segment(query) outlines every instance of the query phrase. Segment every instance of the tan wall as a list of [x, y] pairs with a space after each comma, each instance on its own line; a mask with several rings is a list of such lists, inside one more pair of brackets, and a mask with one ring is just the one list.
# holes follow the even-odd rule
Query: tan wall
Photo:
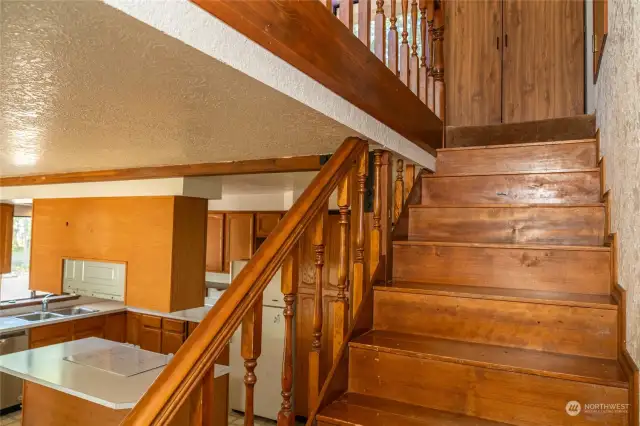
[[627, 339], [629, 350], [636, 363], [640, 364], [640, 67], [640, 2], [624, 0], [609, 0], [609, 33], [604, 52], [603, 61], [596, 87], [596, 108], [597, 124], [601, 132], [601, 149], [607, 161], [606, 177], [607, 187], [613, 191], [612, 220], [612, 227], [618, 234], [620, 256], [619, 261], [619, 282], [628, 291], [627, 314], [628, 318]]

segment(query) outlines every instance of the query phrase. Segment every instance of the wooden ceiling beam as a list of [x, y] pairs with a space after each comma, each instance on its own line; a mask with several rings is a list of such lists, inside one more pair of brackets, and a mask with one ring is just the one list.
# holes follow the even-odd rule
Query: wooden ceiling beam
[[134, 168], [76, 172], [6, 177], [0, 177], [0, 187], [36, 185], [53, 184], [133, 180], [184, 177], [271, 173], [318, 171], [321, 167], [320, 155], [307, 156], [226, 162]]

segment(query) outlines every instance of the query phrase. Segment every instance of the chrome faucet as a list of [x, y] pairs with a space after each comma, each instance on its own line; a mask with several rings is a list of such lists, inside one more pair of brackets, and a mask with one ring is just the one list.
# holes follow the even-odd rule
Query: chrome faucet
[[47, 300], [51, 297], [55, 295], [53, 294], [48, 294], [42, 298], [42, 312], [47, 312], [48, 310], [48, 305], [49, 301]]

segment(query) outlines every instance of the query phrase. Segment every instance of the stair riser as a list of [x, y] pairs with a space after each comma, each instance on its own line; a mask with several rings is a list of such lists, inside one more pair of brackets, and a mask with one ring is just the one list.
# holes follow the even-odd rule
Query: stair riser
[[555, 425], [591, 425], [595, 424], [626, 425], [627, 421], [625, 414], [606, 414], [582, 413], [576, 417], [569, 417], [564, 409], [568, 401], [576, 400], [582, 403], [627, 403], [628, 391], [624, 389], [583, 383], [446, 362], [422, 359], [414, 357], [357, 348], [350, 348], [349, 391], [391, 399], [422, 406], [522, 426]]
[[595, 206], [593, 207], [538, 207], [504, 208], [497, 207], [487, 208], [411, 208], [409, 223], [409, 239], [446, 242], [511, 243], [527, 243], [565, 245], [604, 245], [604, 207]]
[[426, 205], [449, 204], [544, 204], [558, 203], [577, 204], [596, 203], [600, 202], [600, 179], [598, 170], [584, 172], [512, 175], [460, 176], [456, 177], [424, 177], [422, 185], [422, 204]]
[[610, 251], [594, 251], [512, 248], [418, 245], [396, 244], [394, 247], [393, 280], [456, 285], [492, 287], [590, 294], [610, 294]]
[[510, 301], [384, 291], [376, 291], [374, 298], [374, 329], [379, 330], [407, 333], [471, 342], [529, 349], [564, 354], [613, 359], [617, 357], [617, 310], [551, 305]]
[[441, 175], [462, 174], [479, 174], [513, 172], [533, 172], [593, 168], [597, 167], [596, 146], [595, 140], [577, 143], [563, 143], [548, 145], [536, 145], [482, 149], [458, 150], [444, 150], [438, 152], [436, 166], [437, 173]]

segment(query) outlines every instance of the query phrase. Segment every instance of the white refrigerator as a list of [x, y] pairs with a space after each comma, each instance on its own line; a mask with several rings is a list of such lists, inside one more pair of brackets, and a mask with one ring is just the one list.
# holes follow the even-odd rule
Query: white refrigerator
[[[277, 415], [282, 401], [281, 390], [281, 382], [285, 329], [283, 312], [284, 304], [283, 295], [281, 291], [281, 270], [279, 269], [266, 288], [263, 294], [262, 350], [257, 362], [255, 372], [257, 380], [254, 390], [254, 414], [261, 417], [277, 420]], [[229, 396], [231, 409], [244, 412], [246, 391], [244, 380], [245, 371], [244, 360], [240, 354], [241, 338], [241, 328], [237, 329], [231, 340], [230, 347], [230, 383]], [[231, 262], [231, 279], [235, 278], [248, 261], [244, 260]]]

